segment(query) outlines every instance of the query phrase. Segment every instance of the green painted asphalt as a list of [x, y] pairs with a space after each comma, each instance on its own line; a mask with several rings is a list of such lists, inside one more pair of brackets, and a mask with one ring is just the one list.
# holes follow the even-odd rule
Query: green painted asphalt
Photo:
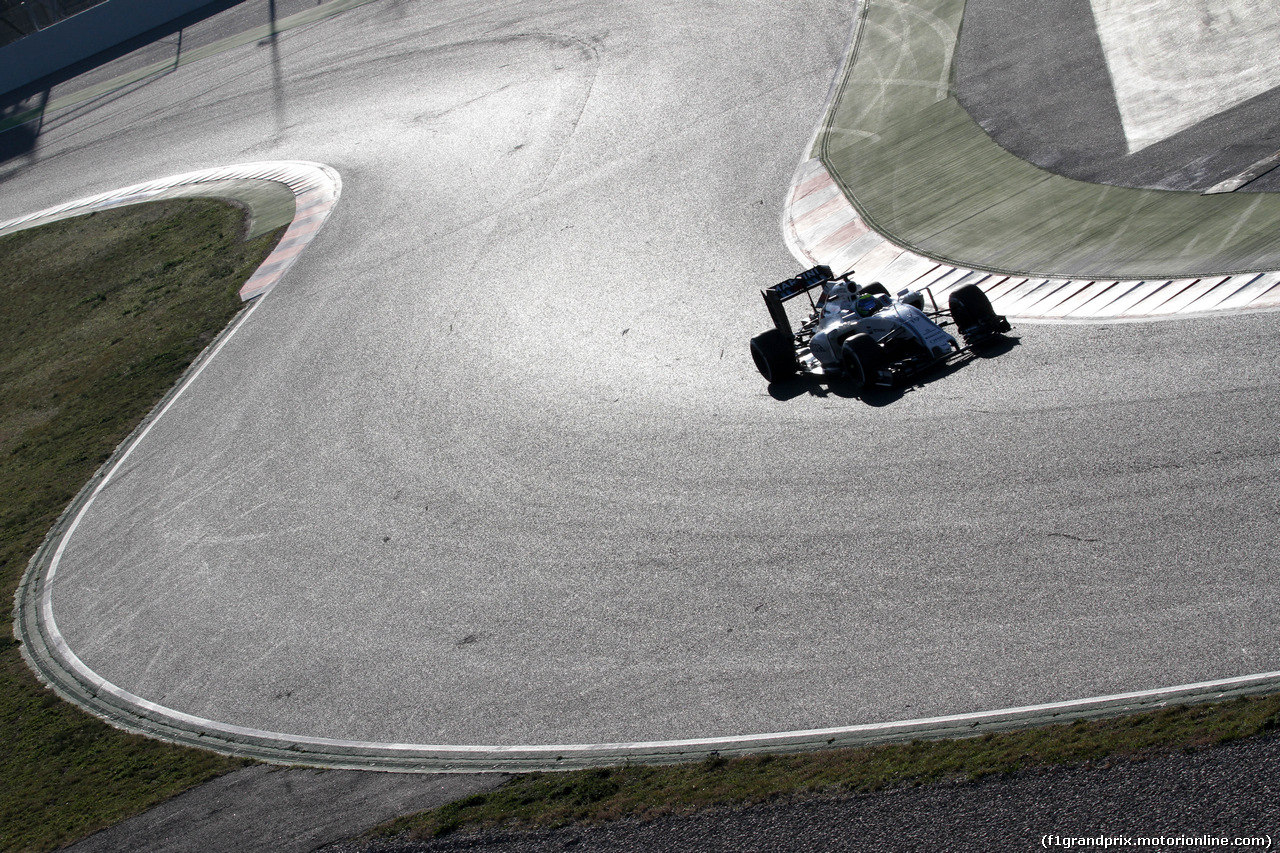
[[[287, 185], [274, 180], [236, 178], [238, 179], [213, 180], [177, 185], [133, 199], [126, 198], [126, 203], [148, 202], [179, 198], [217, 198], [237, 204], [248, 211], [250, 218], [245, 239], [252, 239], [291, 223], [296, 213], [296, 197]], [[87, 215], [93, 210], [117, 206], [121, 202], [105, 200], [101, 206], [74, 207], [70, 210], [56, 208], [47, 214], [0, 223], [0, 236], [73, 216]]]
[[915, 252], [950, 265], [1022, 276], [1068, 279], [1181, 279], [1280, 269], [1280, 194], [1203, 194], [1127, 188], [1086, 183], [1047, 172], [1004, 150], [973, 120], [954, 97], [953, 58], [965, 8], [965, 0], [861, 0], [857, 31], [816, 145], [818, 156], [864, 220], [891, 240]]
[[285, 185], [277, 181], [269, 180], [237, 179], [202, 183], [177, 187], [160, 194], [157, 198], [214, 198], [231, 201], [247, 209], [250, 215], [246, 239], [252, 239], [289, 224], [293, 221], [296, 210], [296, 199], [294, 193]]

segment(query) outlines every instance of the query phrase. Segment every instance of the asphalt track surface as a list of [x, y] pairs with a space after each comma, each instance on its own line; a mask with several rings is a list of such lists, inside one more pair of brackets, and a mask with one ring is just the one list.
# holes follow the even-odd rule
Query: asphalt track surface
[[[1280, 88], [1262, 92], [1146, 147], [1130, 152], [1106, 56], [1090, 0], [1058, 0], [1037, 4], [1008, 4], [982, 0], [967, 3], [956, 57], [956, 95], [976, 121], [1004, 147], [1040, 167], [1080, 180], [1122, 186], [1202, 191], [1280, 149]], [[1191, 89], [1203, 81], [1179, 67], [1229, 66], [1211, 46], [1171, 45], [1161, 39], [1171, 28], [1162, 26], [1163, 33], [1148, 34], [1146, 41], [1168, 50], [1151, 71], [1167, 78], [1181, 76]], [[1199, 7], [1205, 21], [1182, 36], [1189, 40], [1241, 19], [1251, 22], [1242, 32], [1261, 33], [1256, 20], [1274, 14], [1255, 4], [1227, 3]], [[1280, 186], [1280, 174], [1272, 172], [1249, 185], [1245, 192], [1275, 192]], [[1121, 11], [1141, 7], [1133, 3], [1112, 7]], [[1267, 67], [1254, 56], [1249, 57], [1255, 67]]]
[[766, 321], [754, 291], [795, 271], [779, 237], [777, 209], [841, 59], [851, 11], [839, 2], [691, 9], [679, 4], [375, 4], [245, 47], [45, 120], [35, 154], [3, 167], [2, 218], [148, 178], [247, 160], [304, 159], [330, 164], [343, 176], [343, 197], [322, 234], [149, 437], [71, 540], [53, 590], [58, 623], [73, 649], [95, 672], [143, 697], [189, 714], [282, 733], [373, 741], [462, 744], [613, 742], [758, 733], [958, 713], [1146, 689], [1277, 669], [1275, 398], [1275, 315], [1111, 327], [1033, 327], [1014, 347], [903, 393], [864, 402], [812, 385], [768, 393], [747, 358], [745, 342]]

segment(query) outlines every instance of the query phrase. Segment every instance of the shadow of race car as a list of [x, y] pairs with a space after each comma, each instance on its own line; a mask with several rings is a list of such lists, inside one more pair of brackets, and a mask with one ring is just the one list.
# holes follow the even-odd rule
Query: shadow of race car
[[[921, 291], [905, 289], [892, 296], [880, 282], [860, 286], [852, 280], [853, 270], [835, 278], [828, 267], [821, 264], [761, 292], [775, 326], [751, 339], [751, 355], [762, 376], [770, 383], [780, 383], [798, 374], [843, 378], [856, 393], [874, 386], [893, 387], [932, 369], [951, 362], [994, 340], [1012, 328], [1006, 318], [996, 314], [983, 290], [971, 283], [949, 293], [947, 311], [940, 310], [928, 287]], [[808, 297], [808, 309], [794, 331], [786, 304], [800, 296]]]

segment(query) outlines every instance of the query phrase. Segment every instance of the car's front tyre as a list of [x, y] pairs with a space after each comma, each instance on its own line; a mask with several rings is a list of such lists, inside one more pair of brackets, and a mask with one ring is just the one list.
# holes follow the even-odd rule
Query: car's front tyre
[[883, 352], [870, 334], [858, 333], [846, 338], [841, 346], [841, 362], [848, 381], [855, 391], [860, 392], [877, 381], [883, 362]]
[[976, 284], [969, 284], [957, 289], [950, 294], [948, 300], [948, 307], [959, 331], [967, 343], [971, 345], [1001, 332], [1010, 330], [1006, 319], [996, 314], [987, 295]]

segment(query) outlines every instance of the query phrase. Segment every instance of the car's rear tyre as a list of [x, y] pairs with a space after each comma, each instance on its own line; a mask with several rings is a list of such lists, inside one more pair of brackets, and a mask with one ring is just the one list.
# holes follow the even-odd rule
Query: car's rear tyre
[[841, 346], [841, 362], [849, 383], [858, 393], [879, 379], [879, 371], [883, 363], [883, 355], [879, 346], [869, 334], [859, 333], [846, 338]]
[[772, 384], [783, 381], [795, 375], [798, 368], [793, 340], [776, 328], [766, 331], [752, 338], [750, 345], [753, 360], [757, 368], [766, 381]]
[[1008, 322], [996, 314], [988, 297], [976, 284], [970, 284], [957, 289], [950, 294], [948, 300], [948, 307], [958, 329], [968, 343], [988, 337], [999, 332], [1008, 330]]

